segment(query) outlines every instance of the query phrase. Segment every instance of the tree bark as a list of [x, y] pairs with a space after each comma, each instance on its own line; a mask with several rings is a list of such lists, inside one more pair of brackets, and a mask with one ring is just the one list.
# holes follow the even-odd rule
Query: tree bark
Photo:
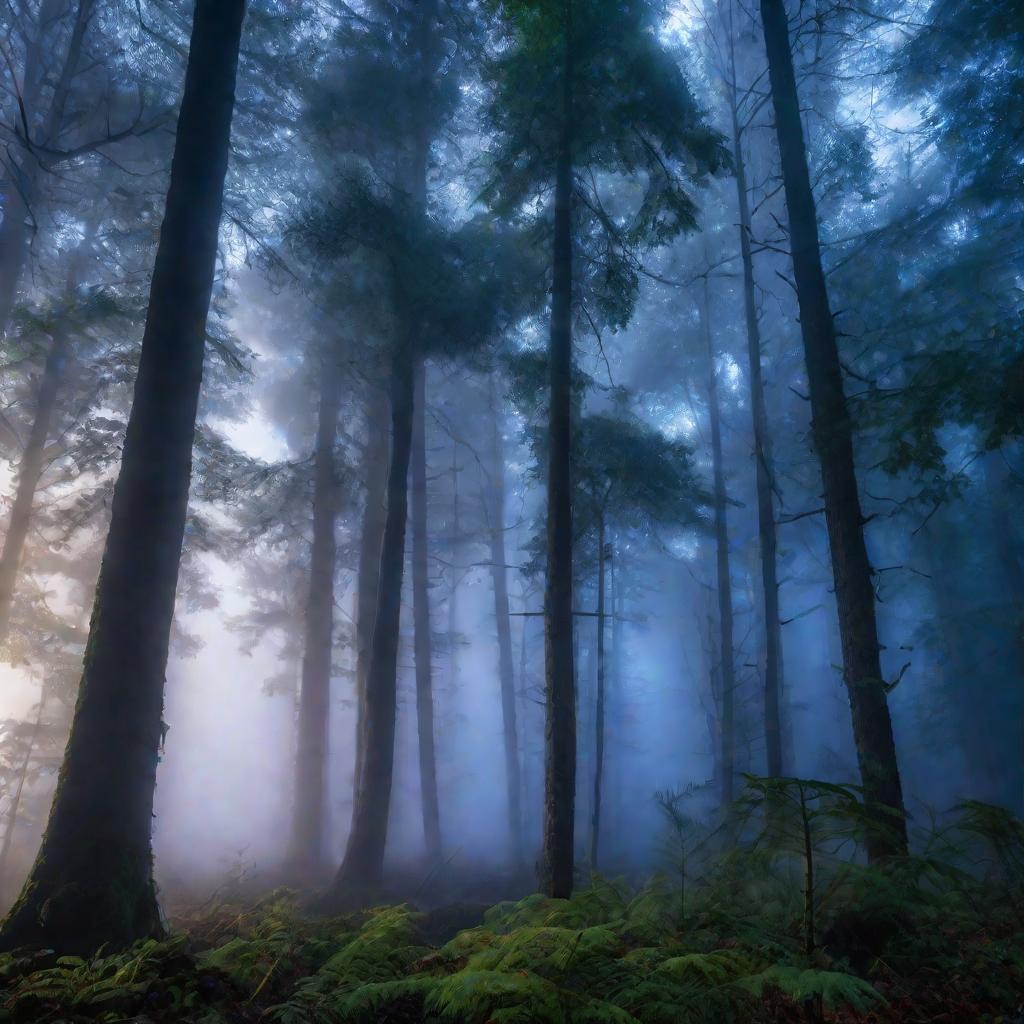
[[44, 453], [68, 356], [68, 341], [64, 325], [58, 325], [53, 334], [37, 395], [33, 422], [18, 469], [18, 483], [0, 558], [0, 643], [6, 640], [9, 632], [11, 611], [23, 553], [31, 523], [34, 498], [43, 469]]
[[192, 449], [229, 145], [244, 0], [197, 0], [166, 208], [155, 263], [137, 381], [128, 424], [73, 723], [46, 832], [27, 884], [0, 931], [0, 946], [41, 945], [66, 953], [93, 953], [101, 944], [114, 949], [162, 932], [152, 875], [151, 829], [156, 770], [164, 727], [162, 720], [164, 677], [188, 498]]
[[765, 638], [764, 703], [764, 723], [767, 775], [780, 778], [784, 773], [781, 720], [781, 698], [783, 683], [781, 653], [781, 630], [777, 570], [777, 537], [773, 498], [773, 468], [761, 360], [761, 339], [756, 304], [751, 240], [752, 225], [738, 108], [735, 57], [730, 8], [730, 80], [728, 89], [733, 145], [734, 170], [739, 216], [739, 237], [743, 279], [744, 310], [747, 341], [754, 449], [759, 545]]
[[784, 0], [761, 0], [760, 5], [790, 231], [790, 241], [811, 402], [813, 439], [821, 467], [825, 510], [843, 653], [844, 679], [848, 691], [861, 776], [866, 800], [893, 813], [877, 812], [877, 826], [868, 830], [867, 851], [871, 862], [908, 851], [903, 798], [893, 732], [881, 668], [872, 569], [867, 554], [854, 459], [852, 427], [844, 391], [840, 359], [821, 258], [815, 202], [809, 176]]
[[521, 786], [515, 680], [511, 628], [504, 518], [505, 498], [505, 463], [498, 408], [492, 383], [493, 436], [492, 447], [491, 493], [489, 520], [491, 573], [494, 597], [499, 659], [499, 670], [506, 776], [506, 797], [510, 850], [513, 864], [519, 866], [523, 860]]
[[325, 867], [326, 786], [334, 623], [334, 584], [337, 554], [335, 527], [338, 513], [338, 484], [335, 451], [341, 400], [341, 384], [337, 352], [328, 352], [323, 359], [316, 445], [314, 455], [313, 528], [305, 638], [299, 706], [290, 867], [301, 876], [317, 878]]
[[364, 767], [360, 786], [356, 794], [352, 825], [344, 858], [336, 876], [327, 902], [338, 906], [364, 901], [379, 889], [382, 879], [392, 786], [397, 704], [397, 664], [400, 635], [400, 618], [408, 502], [408, 488], [414, 408], [414, 346], [408, 342], [396, 345], [391, 368], [391, 452], [387, 486], [387, 502], [379, 574], [379, 590], [366, 683]]
[[605, 733], [605, 621], [606, 617], [605, 600], [606, 559], [605, 554], [605, 518], [602, 511], [598, 521], [598, 571], [597, 614], [595, 732], [595, 759], [590, 854], [591, 870], [597, 870], [598, 864], [601, 819], [602, 787], [604, 767]]
[[429, 595], [427, 522], [428, 507], [426, 451], [425, 368], [423, 360], [418, 358], [414, 371], [415, 406], [411, 457], [412, 497], [412, 557], [415, 673], [421, 800], [426, 851], [430, 861], [439, 863], [442, 853], [435, 747], [433, 681], [433, 650]]
[[718, 383], [709, 314], [709, 284], [705, 276], [700, 312], [708, 359], [708, 403], [712, 449], [714, 518], [716, 563], [716, 582], [719, 635], [719, 662], [721, 686], [720, 725], [721, 730], [719, 795], [722, 811], [727, 811], [734, 799], [735, 747], [735, 718], [734, 709], [736, 682], [733, 642], [733, 610], [727, 513], [728, 499], [726, 489], [721, 434], [721, 420]]
[[543, 847], [545, 892], [552, 898], [569, 898], [573, 887], [576, 766], [576, 706], [573, 637], [573, 549], [571, 459], [572, 437], [571, 409], [572, 345], [572, 304], [573, 106], [572, 13], [571, 0], [564, 0], [565, 53], [563, 71], [562, 119], [556, 165], [550, 345], [549, 454], [547, 473], [546, 575], [545, 596], [545, 813]]
[[371, 651], [373, 627], [379, 591], [379, 577], [384, 529], [389, 450], [389, 415], [387, 397], [373, 386], [367, 401], [366, 419], [367, 435], [363, 453], [362, 474], [367, 489], [361, 525], [356, 608], [356, 686], [357, 708], [356, 745], [354, 764], [353, 791], [358, 794], [365, 760], [366, 732], [366, 689]]

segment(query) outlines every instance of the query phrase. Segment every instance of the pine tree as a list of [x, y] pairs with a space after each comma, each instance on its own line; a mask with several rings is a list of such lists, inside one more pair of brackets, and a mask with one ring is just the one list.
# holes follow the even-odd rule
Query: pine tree
[[[784, 0], [761, 0], [761, 13], [788, 216], [791, 249], [812, 408], [814, 442], [820, 464], [842, 645], [844, 678], [849, 695], [855, 737], [865, 797], [870, 802], [899, 816], [904, 813], [903, 795], [881, 663], [872, 569], [867, 553], [853, 449], [853, 430], [845, 394], [835, 329], [822, 266], [815, 202], [809, 175]], [[871, 859], [907, 853], [906, 828], [888, 829], [883, 816], [875, 833], [868, 836], [867, 847]]]
[[162, 931], [152, 876], [151, 833], [155, 775], [163, 733], [162, 713], [164, 677], [188, 495], [193, 440], [230, 136], [244, 0], [197, 0], [167, 204], [154, 271], [142, 355], [97, 593], [75, 716], [44, 840], [25, 888], [0, 930], [3, 947], [35, 943], [66, 952], [91, 952], [103, 944], [117, 948]]

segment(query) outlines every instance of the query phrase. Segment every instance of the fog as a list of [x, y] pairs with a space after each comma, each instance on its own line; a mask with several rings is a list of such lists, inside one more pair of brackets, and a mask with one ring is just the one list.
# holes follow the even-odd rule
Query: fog
[[[1002, 108], [1002, 41], [991, 35], [988, 72], [964, 56], [959, 73], [979, 79], [968, 97], [934, 60], [935, 37], [957, 4], [790, 5], [790, 25], [813, 247], [797, 239], [797, 186], [789, 177], [759, 15], [730, 0], [617, 6], [579, 31], [576, 121], [556, 103], [563, 60], [525, 7], [434, 2], [424, 19], [402, 4], [251, 0], [245, 23], [207, 329], [180, 572], [147, 570], [153, 593], [177, 594], [173, 617], [137, 645], [120, 617], [125, 658], [112, 688], [109, 778], [131, 771], [133, 693], [164, 693], [152, 836], [156, 884], [168, 906], [285, 885], [313, 893], [344, 881], [418, 902], [518, 897], [550, 881], [559, 820], [579, 879], [594, 871], [638, 884], [660, 866], [666, 818], [654, 795], [690, 788], [693, 815], [716, 829], [753, 775], [847, 783], [907, 821], [912, 850], [966, 798], [1024, 813], [1024, 534], [1021, 529], [1020, 142]], [[0, 567], [2, 903], [12, 905], [36, 858], [74, 720], [98, 576], [130, 450], [124, 430], [143, 400], [135, 381], [147, 326], [194, 301], [183, 293], [156, 310], [154, 264], [169, 184], [192, 3], [46, 0], [6, 12], [0, 298], [4, 550]], [[169, 479], [188, 458], [155, 447], [144, 472]], [[135, 548], [141, 566], [169, 546], [164, 536]], [[164, 402], [183, 343], [153, 392]], [[163, 677], [160, 635], [171, 638]]]

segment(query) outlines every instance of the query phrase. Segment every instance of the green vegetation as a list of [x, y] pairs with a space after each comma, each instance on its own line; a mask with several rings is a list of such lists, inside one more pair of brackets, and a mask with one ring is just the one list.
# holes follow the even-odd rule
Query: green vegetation
[[[729, 1022], [1016, 1021], [1024, 988], [1024, 906], [1020, 872], [1024, 825], [985, 805], [966, 805], [955, 827], [932, 834], [927, 854], [868, 868], [829, 855], [849, 794], [819, 790], [808, 780], [785, 780], [805, 794], [815, 855], [816, 943], [806, 951], [805, 863], [772, 835], [787, 833], [773, 825], [730, 855], [709, 856], [713, 832], [694, 846], [688, 862], [686, 916], [680, 924], [678, 878], [658, 875], [638, 890], [597, 877], [567, 901], [536, 895], [496, 905], [480, 915], [478, 926], [443, 935], [445, 914], [395, 906], [326, 919], [306, 916], [289, 890], [272, 894], [254, 906], [210, 905], [177, 918], [172, 939], [142, 943], [127, 952], [84, 959], [39, 952], [5, 954], [0, 961], [0, 1020], [30, 1022], [194, 1022], [200, 1024], [269, 1021], [290, 1024], [401, 1022], [480, 1024], [725, 1024]], [[749, 800], [770, 788], [756, 778], [748, 784]]]

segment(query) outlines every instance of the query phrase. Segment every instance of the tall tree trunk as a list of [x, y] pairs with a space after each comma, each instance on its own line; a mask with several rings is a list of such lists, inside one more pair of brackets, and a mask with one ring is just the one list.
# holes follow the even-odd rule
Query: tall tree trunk
[[373, 386], [367, 400], [366, 419], [366, 436], [362, 464], [362, 477], [365, 482], [366, 494], [361, 525], [356, 606], [356, 682], [357, 716], [353, 785], [354, 794], [359, 792], [365, 758], [366, 736], [366, 688], [371, 652], [373, 627], [378, 599], [382, 544], [384, 532], [389, 449], [389, 416], [387, 395]]
[[825, 508], [843, 654], [844, 680], [848, 690], [861, 777], [867, 801], [893, 813], [879, 812], [866, 842], [870, 861], [907, 852], [903, 797], [889, 708], [881, 668], [872, 569], [867, 554], [854, 459], [852, 427], [844, 391], [840, 360], [821, 259], [815, 203], [810, 181], [784, 0], [761, 0], [760, 5], [790, 231], [790, 241], [811, 402], [813, 438], [821, 467]]
[[761, 359], [761, 339], [756, 304], [751, 240], [752, 227], [746, 171], [738, 109], [734, 39], [730, 6], [729, 35], [731, 80], [728, 85], [733, 145], [734, 170], [739, 214], [739, 238], [743, 277], [743, 289], [754, 446], [759, 545], [765, 637], [764, 710], [767, 774], [776, 778], [784, 774], [781, 720], [781, 698], [783, 682], [781, 654], [781, 625], [777, 572], [777, 539], [773, 497], [773, 471]]
[[244, 0], [197, 0], [166, 209], [155, 264], [137, 381], [126, 434], [75, 713], [46, 833], [26, 886], [0, 930], [0, 946], [40, 945], [66, 953], [91, 953], [102, 944], [115, 949], [162, 932], [152, 875], [151, 829], [156, 770], [164, 727], [162, 720], [164, 679], [188, 497], [192, 450], [229, 145]]
[[564, 19], [565, 44], [562, 121], [558, 149], [555, 188], [553, 271], [550, 340], [549, 453], [547, 473], [547, 495], [545, 621], [545, 694], [546, 700], [545, 757], [544, 888], [551, 898], [569, 898], [573, 887], [574, 832], [576, 772], [576, 707], [573, 638], [573, 554], [571, 457], [572, 441], [572, 306], [573, 106], [572, 15], [571, 0], [565, 0]]
[[58, 325], [53, 333], [38, 392], [32, 425], [18, 469], [18, 483], [0, 558], [0, 643], [6, 640], [9, 632], [11, 611], [23, 552], [31, 523], [34, 498], [43, 469], [44, 453], [67, 360], [68, 340], [64, 325]]
[[[433, 657], [428, 582], [426, 453], [425, 444], [425, 369], [422, 353], [417, 351], [414, 370], [414, 419], [412, 443], [412, 540], [415, 668], [421, 798], [427, 854], [431, 860], [438, 861], [441, 856], [441, 841], [435, 749], [432, 661]], [[416, 44], [418, 49], [420, 85], [425, 91], [430, 89], [434, 77], [437, 0], [424, 0], [420, 10]], [[420, 122], [414, 131], [410, 190], [416, 214], [423, 219], [427, 214], [427, 175], [431, 142], [425, 122]]]
[[299, 706], [290, 865], [295, 872], [315, 879], [325, 866], [324, 840], [326, 829], [326, 784], [333, 647], [334, 584], [337, 554], [335, 529], [338, 510], [338, 483], [335, 453], [341, 398], [341, 384], [337, 352], [326, 352], [320, 377], [321, 390], [314, 461], [313, 528], [304, 652]]
[[523, 854], [520, 765], [515, 683], [507, 575], [504, 514], [505, 500], [505, 463], [498, 408], [492, 381], [491, 400], [493, 416], [492, 459], [489, 523], [491, 572], [494, 598], [499, 657], [499, 669], [506, 776], [506, 798], [510, 849], [514, 865], [521, 865]]
[[421, 800], [425, 843], [428, 857], [433, 863], [441, 860], [442, 850], [435, 750], [434, 707], [432, 672], [433, 650], [429, 595], [427, 522], [428, 510], [426, 448], [425, 369], [423, 359], [418, 358], [414, 372], [415, 406], [412, 442], [412, 560], [416, 694]]
[[720, 787], [719, 792], [721, 807], [725, 812], [733, 802], [735, 762], [735, 718], [734, 709], [736, 682], [733, 642], [733, 611], [727, 514], [728, 501], [725, 482], [721, 432], [721, 421], [718, 382], [709, 313], [709, 283], [705, 276], [700, 311], [708, 358], [708, 403], [712, 449], [713, 491], [719, 643], [719, 662], [721, 689], [720, 716], [721, 744]]
[[591, 869], [596, 870], [598, 866], [605, 742], [605, 621], [606, 617], [605, 598], [606, 555], [605, 550], [605, 518], [602, 510], [598, 522], [598, 570], [597, 617], [595, 731], [594, 781], [592, 813], [590, 853]]
[[396, 344], [391, 368], [391, 451], [387, 488], [387, 503], [379, 575], [379, 591], [366, 684], [364, 764], [360, 786], [356, 794], [352, 825], [344, 858], [327, 899], [337, 906], [364, 901], [379, 889], [382, 878], [392, 788], [397, 704], [397, 664], [400, 635], [400, 618], [408, 504], [408, 488], [414, 408], [414, 372], [415, 346], [409, 342], [410, 331], [404, 344]]

